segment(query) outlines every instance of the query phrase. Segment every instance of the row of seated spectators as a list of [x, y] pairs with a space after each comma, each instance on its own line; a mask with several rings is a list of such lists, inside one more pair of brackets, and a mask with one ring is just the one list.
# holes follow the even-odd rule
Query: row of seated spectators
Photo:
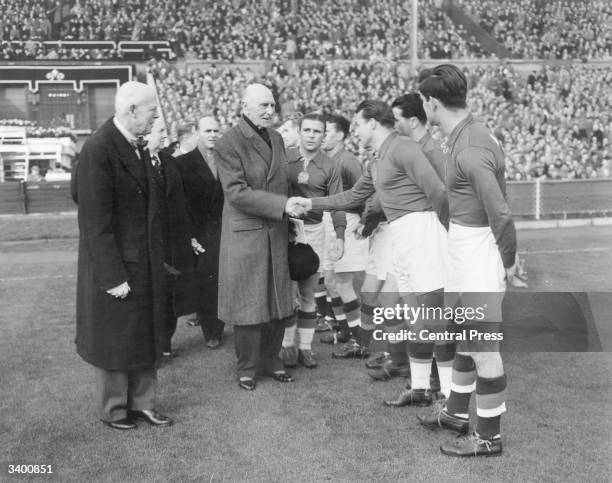
[[508, 48], [516, 58], [566, 59], [570, 58], [595, 59], [612, 59], [612, 3], [608, 0], [514, 0], [510, 1], [486, 0], [456, 0], [467, 12], [472, 14], [482, 27]]
[[[387, 59], [407, 58], [410, 53], [411, 2], [403, 0], [387, 0], [383, 2], [369, 2], [365, 0], [265, 0], [254, 2], [244, 0], [12, 0], [0, 0], [0, 41], [54, 40], [110, 41], [131, 40], [140, 41], [169, 40], [178, 54], [192, 58], [221, 60], [285, 58]], [[608, 0], [455, 0], [518, 58], [570, 58], [603, 59], [612, 57], [612, 3]], [[485, 55], [479, 44], [442, 12], [440, 0], [420, 0], [419, 5], [419, 57], [424, 58], [458, 58], [481, 57]]]
[[16, 127], [25, 128], [25, 133], [27, 137], [33, 137], [37, 138], [48, 137], [54, 137], [58, 138], [63, 137], [67, 137], [76, 142], [76, 138], [69, 127], [63, 126], [43, 126], [31, 120], [17, 119], [0, 119], [0, 127]]
[[[609, 177], [612, 154], [612, 94], [608, 87], [612, 82], [612, 70], [608, 68], [569, 67], [557, 68], [544, 67], [541, 72], [533, 72], [527, 77], [514, 73], [511, 68], [501, 65], [495, 68], [478, 68], [466, 71], [470, 85], [469, 103], [472, 110], [491, 127], [503, 144], [507, 157], [507, 178], [514, 180], [526, 180], [538, 178], [561, 179]], [[215, 113], [224, 129], [234, 124], [240, 113], [240, 93], [247, 84], [254, 81], [263, 82], [271, 88], [278, 99], [279, 120], [297, 112], [319, 111], [341, 113], [350, 118], [359, 101], [368, 98], [392, 101], [396, 96], [417, 89], [416, 81], [405, 72], [399, 71], [396, 63], [384, 62], [339, 66], [330, 62], [293, 66], [288, 71], [279, 63], [261, 77], [249, 69], [231, 69], [214, 66], [205, 70], [193, 70], [183, 74], [163, 61], [150, 64], [150, 68], [156, 78], [163, 111], [171, 132], [176, 132], [177, 126], [185, 122], [195, 122], [204, 115]]]
[[[410, 57], [411, 2], [403, 0], [386, 0], [380, 3], [360, 0], [263, 0], [256, 2], [244, 0], [65, 0], [0, 0], [0, 41], [56, 40], [107, 41], [133, 40], [137, 41], [170, 40], [178, 55], [192, 58], [222, 60], [285, 58], [312, 59], [394, 59]], [[440, 9], [440, 0], [420, 0], [419, 5], [419, 57], [424, 58], [467, 58], [484, 56], [484, 52], [473, 38], [468, 39], [465, 30], [456, 26]]]
[[102, 45], [98, 47], [91, 47], [96, 44], [91, 42], [88, 46], [76, 47], [74, 42], [64, 46], [63, 42], [45, 43], [38, 41], [29, 40], [24, 42], [14, 42], [4, 41], [0, 42], [0, 60], [10, 61], [45, 60], [96, 61], [147, 61], [152, 58], [172, 60], [176, 58], [173, 51], [166, 45], [159, 48], [153, 45], [149, 46], [124, 49], [117, 45], [113, 46]]

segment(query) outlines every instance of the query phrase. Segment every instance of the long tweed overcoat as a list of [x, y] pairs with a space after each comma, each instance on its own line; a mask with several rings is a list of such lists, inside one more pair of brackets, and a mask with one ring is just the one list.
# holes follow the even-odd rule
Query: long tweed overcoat
[[216, 145], [218, 169], [224, 192], [224, 201], [219, 269], [219, 291], [218, 318], [226, 322], [237, 325], [252, 325], [293, 316], [295, 307], [287, 259], [288, 243], [288, 219], [284, 212], [288, 193], [287, 160], [281, 135], [271, 129], [267, 130], [271, 140], [271, 148], [245, 120], [241, 119], [235, 126], [226, 132]]

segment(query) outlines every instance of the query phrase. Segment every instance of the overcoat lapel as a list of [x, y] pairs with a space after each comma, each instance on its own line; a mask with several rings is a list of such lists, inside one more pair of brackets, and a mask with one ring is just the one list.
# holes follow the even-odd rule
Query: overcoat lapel
[[239, 119], [238, 124], [243, 133], [259, 156], [269, 170], [271, 167], [272, 150], [270, 147], [247, 123], [244, 119]]
[[267, 178], [268, 183], [275, 174], [278, 169], [280, 164], [281, 146], [274, 142], [273, 138], [271, 136], [272, 142], [272, 158], [269, 172]]

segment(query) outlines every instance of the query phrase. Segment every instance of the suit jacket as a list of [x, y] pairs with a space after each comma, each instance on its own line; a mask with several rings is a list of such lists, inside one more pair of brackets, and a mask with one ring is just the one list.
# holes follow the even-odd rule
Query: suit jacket
[[[164, 337], [165, 292], [164, 251], [158, 203], [161, 203], [154, 188], [153, 167], [147, 157], [142, 160], [110, 119], [85, 142], [81, 151], [75, 183], [78, 201], [79, 247], [77, 285], [76, 339], [77, 351], [87, 362], [102, 369], [128, 371], [151, 367], [161, 355]], [[116, 299], [105, 291], [126, 281], [130, 284], [131, 291], [125, 299]]]
[[282, 137], [274, 130], [268, 129], [272, 147], [267, 144], [243, 118], [238, 123], [224, 134], [215, 147], [218, 171], [225, 194], [223, 213], [219, 270], [219, 281], [218, 318], [226, 322], [238, 325], [252, 325], [288, 317], [294, 314], [295, 308], [288, 265], [288, 219], [284, 212], [288, 194], [288, 165]]

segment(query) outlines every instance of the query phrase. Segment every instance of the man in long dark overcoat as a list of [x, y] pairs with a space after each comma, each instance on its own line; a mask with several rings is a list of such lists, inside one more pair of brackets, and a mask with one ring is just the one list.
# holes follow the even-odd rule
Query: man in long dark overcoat
[[288, 265], [288, 219], [285, 213], [293, 213], [288, 200], [287, 161], [282, 138], [277, 132], [269, 128], [273, 119], [275, 102], [271, 90], [260, 84], [252, 84], [246, 88], [242, 104], [243, 116], [236, 125], [225, 133], [215, 146], [219, 173], [225, 196], [223, 213], [219, 270], [219, 301], [218, 314], [220, 319], [234, 325], [235, 345], [238, 362], [237, 369], [240, 387], [246, 390], [254, 390], [256, 374], [268, 375], [280, 382], [292, 382], [291, 376], [285, 372], [278, 356], [283, 339], [285, 318], [294, 317], [295, 307]]
[[153, 164], [139, 141], [151, 131], [158, 109], [154, 90], [144, 84], [129, 81], [118, 89], [115, 101], [115, 116], [98, 129], [83, 145], [77, 172], [78, 219], [80, 231], [77, 288], [77, 326], [76, 341], [78, 354], [96, 368], [97, 396], [100, 419], [114, 429], [132, 429], [136, 427], [135, 420], [143, 420], [155, 425], [170, 425], [173, 421], [155, 411], [155, 394], [157, 375], [155, 364], [161, 355], [164, 339], [165, 292], [164, 250], [159, 212], [160, 201], [155, 185]]
[[208, 116], [200, 119], [198, 126], [198, 144], [192, 151], [175, 158], [183, 179], [188, 206], [194, 249], [197, 254], [196, 272], [188, 278], [192, 287], [192, 308], [196, 310], [207, 346], [214, 350], [219, 347], [223, 339], [224, 324], [217, 316], [219, 258], [222, 214], [224, 201], [223, 191], [218, 175], [213, 149], [219, 135], [219, 122], [213, 117]]

